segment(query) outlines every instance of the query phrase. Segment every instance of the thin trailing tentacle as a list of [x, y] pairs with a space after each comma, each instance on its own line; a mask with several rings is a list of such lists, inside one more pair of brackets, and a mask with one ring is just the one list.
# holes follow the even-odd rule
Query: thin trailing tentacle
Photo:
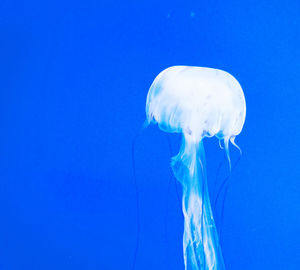
[[146, 122], [145, 122], [141, 129], [134, 137], [131, 144], [131, 150], [132, 164], [133, 178], [135, 190], [136, 200], [136, 220], [137, 228], [136, 237], [136, 241], [133, 259], [132, 266], [132, 268], [130, 269], [135, 270], [136, 268], [136, 263], [139, 246], [140, 232], [140, 223], [139, 196], [139, 192], [138, 188], [136, 172], [135, 155], [135, 145], [137, 140], [140, 136], [143, 130], [147, 127]]
[[219, 236], [221, 240], [222, 234], [223, 223], [224, 217], [224, 213], [225, 203], [228, 191], [229, 185], [229, 181], [233, 172], [235, 169], [241, 158], [241, 155], [239, 155], [239, 157], [234, 164], [232, 170], [227, 178], [226, 177], [225, 183], [223, 187], [224, 188], [222, 204], [221, 205], [220, 223], [220, 234]]
[[[226, 160], [226, 158], [224, 155], [224, 159], [223, 157], [222, 161], [219, 162], [217, 169], [214, 183], [213, 188], [212, 194], [212, 198], [215, 198], [215, 193], [217, 192], [216, 188], [218, 181], [221, 169], [223, 165], [225, 160]], [[212, 206], [214, 211], [216, 211], [215, 205], [213, 204]]]
[[[176, 180], [172, 175], [171, 179], [174, 179], [174, 183], [176, 194], [176, 196], [178, 201], [179, 207], [181, 203], [180, 204], [181, 199], [180, 198], [178, 189], [177, 185], [177, 181]], [[169, 148], [170, 156], [173, 156], [173, 154], [171, 142], [169, 136], [167, 136], [168, 146]]]
[[235, 136], [233, 136], [230, 138], [230, 142], [239, 150], [240, 153], [240, 157], [242, 155], [242, 151], [240, 147], [235, 143]]
[[241, 158], [241, 150], [240, 152], [239, 150], [240, 154], [238, 158], [235, 162], [231, 170], [229, 170], [229, 173], [227, 177], [223, 180], [215, 197], [214, 204], [214, 209], [218, 209], [217, 208], [218, 201], [223, 191], [223, 198], [221, 206], [221, 213], [219, 216], [219, 222], [218, 222], [220, 233], [219, 237], [221, 238], [223, 221], [224, 215], [224, 210], [227, 192], [228, 190], [228, 184], [231, 177], [232, 173], [235, 169]]
[[224, 146], [226, 155], [228, 160], [229, 165], [229, 169], [231, 172], [231, 162], [229, 150], [229, 139], [230, 139], [229, 137], [225, 137], [224, 140]]
[[[166, 249], [166, 253], [168, 256], [168, 245], [167, 247], [168, 239], [168, 224], [167, 220], [168, 218], [169, 200], [169, 195], [172, 182], [173, 179], [174, 181], [175, 188], [176, 192], [176, 195], [179, 207], [180, 207], [181, 202], [180, 201], [179, 195], [177, 187], [177, 182], [171, 170], [171, 174], [169, 178], [167, 187], [166, 206], [166, 210], [164, 224], [165, 222], [165, 233]], [[172, 149], [171, 142], [169, 136], [167, 136], [167, 139], [169, 151], [170, 156], [172, 156], [174, 155]], [[181, 212], [181, 207], [180, 210]]]

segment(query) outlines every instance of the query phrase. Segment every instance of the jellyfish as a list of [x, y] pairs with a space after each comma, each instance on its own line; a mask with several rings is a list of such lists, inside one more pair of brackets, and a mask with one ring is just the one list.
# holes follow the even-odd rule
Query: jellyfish
[[184, 218], [183, 249], [184, 264], [186, 270], [221, 270], [225, 268], [217, 231], [212, 212], [208, 190], [203, 138], [215, 136], [223, 145], [230, 164], [229, 147], [229, 142], [238, 147], [235, 142], [235, 138], [241, 131], [245, 120], [246, 108], [244, 93], [239, 83], [233, 76], [226, 72], [218, 69], [187, 66], [174, 66], [164, 70], [155, 78], [148, 92], [146, 104], [146, 117], [145, 127], [151, 123], [157, 124], [162, 131], [182, 134], [182, 143], [178, 154], [172, 158], [171, 165], [175, 178], [182, 184], [182, 210]]

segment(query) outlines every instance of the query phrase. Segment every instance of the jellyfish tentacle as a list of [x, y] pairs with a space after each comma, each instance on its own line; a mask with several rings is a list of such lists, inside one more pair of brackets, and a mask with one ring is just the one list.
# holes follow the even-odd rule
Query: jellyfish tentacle
[[139, 133], [133, 138], [132, 145], [132, 150], [131, 148], [132, 154], [132, 161], [133, 177], [136, 196], [136, 221], [137, 227], [136, 238], [136, 242], [135, 247], [133, 260], [132, 265], [132, 270], [135, 270], [136, 265], [137, 255], [139, 247], [140, 228], [140, 219], [139, 212], [140, 214], [139, 207], [139, 193], [138, 189], [136, 173], [135, 156], [135, 147], [136, 141], [140, 134]]
[[[174, 179], [174, 183], [176, 194], [177, 200], [180, 206], [180, 198], [178, 189], [176, 179], [172, 176], [170, 180]], [[173, 154], [172, 147], [170, 137], [169, 139], [169, 135], [167, 138], [168, 144], [170, 155], [171, 157]]]
[[[221, 171], [221, 169], [223, 165], [226, 160], [226, 156], [224, 156], [222, 160], [219, 162], [216, 172], [216, 174], [213, 186], [212, 195], [213, 200], [216, 196], [217, 191], [218, 193], [217, 186], [218, 182]], [[216, 211], [215, 205], [213, 202], [212, 206], [214, 211]]]
[[140, 209], [139, 202], [139, 191], [137, 181], [136, 171], [135, 156], [135, 147], [137, 140], [141, 135], [144, 130], [147, 126], [146, 120], [143, 125], [141, 129], [136, 133], [132, 140], [131, 147], [132, 168], [133, 176], [133, 180], [135, 189], [136, 201], [136, 224], [137, 226], [136, 231], [137, 229], [136, 236], [136, 241], [132, 265], [132, 270], [135, 270], [138, 251], [139, 247], [140, 229], [140, 212], [139, 207]]
[[219, 146], [221, 149], [225, 149], [224, 148], [221, 143], [223, 141], [221, 139], [217, 140], [219, 141]]
[[[164, 219], [165, 225], [165, 232], [166, 250], [166, 257], [168, 257], [168, 250], [167, 246], [168, 240], [168, 224], [167, 219], [168, 221], [169, 202], [169, 196], [172, 182], [174, 182], [174, 183], [176, 194], [177, 199], [178, 203], [180, 212], [181, 210], [181, 202], [177, 186], [177, 181], [174, 176], [171, 170], [171, 174], [169, 178], [167, 188], [166, 204], [165, 221]], [[170, 138], [167, 135], [167, 140], [170, 156], [173, 156], [173, 152]]]
[[238, 158], [235, 162], [232, 168], [232, 170], [229, 174], [224, 180], [221, 186], [220, 187], [218, 194], [218, 197], [216, 198], [215, 205], [217, 204], [217, 201], [223, 189], [223, 198], [221, 206], [221, 213], [219, 216], [220, 221], [219, 222], [220, 232], [219, 237], [221, 240], [222, 234], [223, 223], [224, 217], [225, 203], [229, 187], [229, 182], [233, 172], [237, 166], [241, 158], [241, 154], [242, 152], [240, 150], [240, 154]]
[[224, 146], [226, 155], [228, 160], [229, 170], [230, 172], [231, 170], [231, 162], [229, 150], [229, 139], [230, 139], [229, 137], [225, 137], [224, 140]]
[[235, 136], [233, 136], [230, 138], [230, 142], [239, 150], [240, 154], [241, 155], [242, 155], [242, 151], [240, 147], [235, 143]]

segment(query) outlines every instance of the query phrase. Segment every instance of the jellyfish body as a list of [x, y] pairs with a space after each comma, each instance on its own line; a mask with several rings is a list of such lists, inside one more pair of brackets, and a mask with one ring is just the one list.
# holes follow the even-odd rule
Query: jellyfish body
[[172, 158], [172, 169], [177, 180], [181, 183], [183, 188], [182, 209], [184, 216], [183, 255], [184, 253], [185, 270], [225, 269], [217, 232], [214, 221], [211, 208], [207, 185], [205, 165], [205, 156], [203, 142], [203, 138], [215, 136], [220, 140], [224, 140], [224, 147], [229, 159], [229, 140], [235, 145], [234, 139], [241, 131], [245, 120], [246, 110], [245, 98], [241, 87], [235, 78], [227, 72], [210, 68], [179, 66], [175, 66], [162, 71], [155, 79], [148, 92], [146, 106], [147, 124], [156, 123], [164, 132], [171, 132], [182, 133], [182, 144], [178, 155]]

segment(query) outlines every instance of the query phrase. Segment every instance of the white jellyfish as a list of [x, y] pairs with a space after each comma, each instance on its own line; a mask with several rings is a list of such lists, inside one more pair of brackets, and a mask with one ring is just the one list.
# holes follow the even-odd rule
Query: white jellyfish
[[162, 131], [182, 133], [182, 144], [178, 155], [172, 158], [172, 169], [177, 180], [181, 183], [183, 188], [182, 209], [184, 216], [183, 250], [185, 269], [190, 270], [225, 269], [217, 232], [211, 208], [206, 178], [205, 161], [203, 138], [215, 136], [220, 140], [224, 141], [225, 150], [229, 160], [229, 141], [236, 146], [234, 139], [241, 131], [245, 120], [246, 110], [245, 98], [241, 87], [235, 78], [225, 71], [209, 68], [181, 66], [174, 66], [163, 71], [157, 76], [152, 84], [148, 93], [146, 105], [147, 124], [156, 123]]

